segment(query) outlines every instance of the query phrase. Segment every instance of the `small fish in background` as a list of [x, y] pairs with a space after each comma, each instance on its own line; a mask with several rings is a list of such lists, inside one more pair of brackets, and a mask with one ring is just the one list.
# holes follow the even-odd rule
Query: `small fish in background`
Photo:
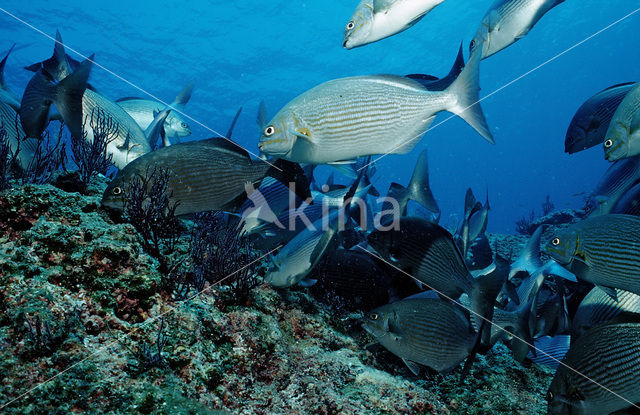
[[118, 210], [122, 210], [124, 193], [131, 182], [152, 173], [154, 169], [165, 169], [170, 173], [167, 193], [171, 202], [179, 202], [175, 214], [182, 215], [214, 210], [236, 210], [246, 198], [245, 191], [247, 182], [258, 184], [267, 176], [273, 177], [285, 183], [295, 183], [298, 195], [304, 199], [309, 196], [308, 183], [299, 165], [282, 160], [274, 161], [273, 166], [259, 160], [252, 160], [247, 152], [236, 145], [222, 138], [212, 138], [206, 140], [186, 142], [162, 148], [138, 158], [121, 170], [105, 190], [102, 201], [103, 206]]
[[13, 108], [14, 111], [19, 111], [20, 103], [20, 99], [10, 90], [6, 84], [4, 77], [4, 73], [7, 61], [9, 56], [14, 49], [16, 44], [13, 44], [6, 54], [4, 58], [0, 62], [0, 102], [3, 102]]
[[605, 140], [606, 134], [614, 114], [618, 107], [636, 82], [630, 82], [612, 86], [598, 93], [584, 102], [573, 117], [566, 133], [565, 142], [565, 152], [571, 154], [602, 144]]
[[[153, 121], [157, 114], [164, 110], [166, 106], [159, 102], [149, 99], [131, 97], [127, 97], [116, 100], [116, 103], [126, 111], [134, 120], [142, 130], [146, 130]], [[163, 139], [163, 146], [171, 145], [165, 138], [181, 138], [191, 135], [191, 131], [186, 119], [178, 112], [172, 111], [167, 117], [163, 125], [162, 135]], [[194, 83], [190, 81], [178, 95], [170, 105], [182, 113], [192, 94]]]
[[465, 205], [463, 219], [454, 237], [458, 247], [466, 261], [469, 247], [475, 240], [485, 233], [488, 223], [488, 214], [490, 207], [488, 196], [488, 189], [487, 192], [486, 201], [484, 205], [476, 200], [470, 187], [465, 194]]
[[615, 289], [617, 301], [604, 291], [595, 286], [583, 299], [575, 313], [572, 323], [572, 333], [574, 340], [583, 335], [591, 328], [601, 323], [609, 321], [623, 314], [636, 314], [640, 315], [640, 296], [623, 290]]
[[624, 193], [624, 194], [618, 201], [613, 209], [611, 213], [618, 214], [625, 214], [637, 216], [640, 216], [640, 183], [638, 183]]
[[547, 393], [549, 414], [608, 414], [627, 409], [635, 403], [640, 402], [640, 373], [637, 369], [640, 365], [640, 322], [622, 322], [601, 324], [589, 330], [572, 344], [557, 370]]
[[489, 57], [511, 45], [526, 36], [536, 23], [550, 10], [565, 0], [496, 0], [485, 15], [469, 47], [472, 52], [481, 46], [482, 50], [482, 59]]
[[368, 313], [364, 319], [363, 328], [375, 338], [381, 345], [400, 358], [415, 375], [419, 374], [421, 365], [429, 367], [443, 374], [451, 371], [473, 353], [478, 336], [472, 328], [467, 317], [459, 307], [449, 302], [427, 298], [425, 299], [406, 299], [380, 307]]
[[601, 216], [592, 217], [555, 232], [552, 239], [544, 246], [544, 252], [570, 271], [578, 278], [596, 285], [616, 299], [616, 288], [635, 293], [640, 295], [640, 257], [639, 253], [640, 243], [640, 217], [628, 215], [610, 214]]
[[589, 216], [597, 216], [612, 213], [618, 203], [640, 179], [640, 155], [615, 161], [611, 164], [594, 189], [591, 193], [588, 200], [587, 207]]
[[605, 140], [603, 144], [605, 157], [609, 161], [614, 161], [638, 155], [640, 154], [640, 83], [636, 83], [626, 95], [615, 112], [612, 118], [605, 136]]
[[[27, 136], [31, 138], [39, 138], [48, 124], [50, 105], [54, 104], [72, 135], [85, 138], [89, 142], [93, 141], [93, 126], [100, 124], [104, 127], [111, 138], [106, 151], [111, 154], [113, 164], [120, 169], [137, 158], [151, 151], [151, 144], [157, 141], [164, 122], [171, 110], [166, 109], [158, 114], [146, 131], [142, 131], [135, 122], [119, 105], [98, 93], [86, 88], [92, 66], [93, 56], [79, 64], [71, 74], [59, 32], [56, 40], [53, 57], [47, 61], [56, 72], [55, 76], [47, 71], [44, 66], [35, 73], [25, 88], [20, 107], [20, 122]], [[70, 74], [61, 79], [56, 78], [66, 73]]]
[[264, 129], [258, 145], [263, 154], [301, 163], [316, 164], [344, 164], [363, 156], [381, 154], [403, 154], [409, 152], [426, 132], [438, 113], [444, 111], [452, 112], [462, 118], [489, 142], [494, 143], [478, 100], [480, 55], [475, 52], [457, 79], [444, 91], [429, 91], [421, 84], [405, 77], [389, 75], [359, 76], [328, 81], [296, 97], [282, 108]]
[[351, 49], [369, 44], [394, 35], [407, 29], [415, 24], [444, 0], [361, 0], [345, 28], [343, 43], [344, 48]]

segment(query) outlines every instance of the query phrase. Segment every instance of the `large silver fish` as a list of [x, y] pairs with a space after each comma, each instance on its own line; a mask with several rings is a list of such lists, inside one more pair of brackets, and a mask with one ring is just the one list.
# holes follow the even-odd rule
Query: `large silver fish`
[[496, 0], [485, 15], [470, 46], [471, 51], [482, 45], [482, 59], [486, 58], [504, 49], [527, 35], [534, 25], [551, 9], [565, 0]]
[[612, 161], [630, 157], [640, 154], [640, 82], [635, 84], [625, 97], [618, 107], [609, 125], [603, 145], [606, 159]]
[[367, 314], [363, 323], [364, 329], [372, 335], [379, 343], [391, 352], [402, 359], [412, 372], [417, 375], [420, 370], [420, 365], [428, 366], [442, 373], [447, 373], [456, 367], [472, 353], [477, 337], [470, 324], [468, 319], [457, 305], [437, 299], [407, 299], [380, 307]]
[[157, 141], [164, 121], [171, 110], [165, 110], [160, 113], [146, 131], [142, 131], [132, 118], [117, 104], [96, 92], [86, 89], [87, 82], [92, 65], [92, 57], [82, 63], [73, 73], [57, 83], [50, 82], [49, 75], [40, 70], [32, 77], [25, 90], [20, 107], [20, 118], [23, 128], [29, 137], [40, 137], [49, 120], [49, 110], [51, 103], [55, 104], [71, 134], [77, 137], [83, 137], [89, 142], [93, 141], [94, 132], [101, 131], [108, 135], [110, 141], [107, 146], [107, 152], [112, 155], [112, 163], [120, 169], [137, 158], [151, 151], [151, 144]]
[[137, 159], [122, 169], [106, 189], [101, 203], [105, 206], [119, 210], [123, 209], [123, 196], [132, 181], [150, 175], [154, 169], [162, 169], [170, 173], [167, 192], [172, 202], [178, 202], [175, 215], [184, 215], [204, 211], [231, 209], [236, 205], [236, 199], [244, 197], [247, 183], [252, 185], [259, 184], [266, 175], [281, 179], [285, 183], [296, 182], [296, 190], [305, 199], [309, 194], [308, 185], [300, 167], [286, 161], [276, 161], [274, 166], [258, 160], [251, 160], [249, 154], [238, 146], [222, 138], [213, 138], [205, 140], [186, 142], [159, 149]]
[[579, 278], [596, 285], [615, 298], [616, 294], [614, 287], [640, 295], [640, 218], [635, 216], [615, 214], [609, 214], [601, 216], [590, 217], [580, 222], [555, 232], [550, 242], [545, 245], [544, 251], [560, 264], [564, 266]]
[[565, 152], [571, 154], [602, 144], [605, 140], [605, 136], [612, 118], [619, 105], [635, 83], [631, 82], [612, 86], [602, 91], [590, 98], [578, 109], [571, 122], [566, 133], [565, 144]]
[[19, 111], [20, 102], [19, 98], [8, 88], [5, 82], [4, 76], [4, 72], [7, 60], [10, 54], [14, 48], [15, 44], [11, 46], [11, 47], [5, 56], [0, 63], [0, 102], [3, 102], [11, 106], [15, 111]]
[[[154, 119], [156, 115], [165, 109], [165, 105], [150, 99], [129, 97], [127, 98], [122, 98], [116, 101], [136, 122], [142, 130], [147, 129]], [[172, 111], [166, 119], [164, 123], [164, 136], [168, 138], [177, 138], [189, 136], [191, 132], [188, 122], [179, 112]], [[171, 105], [175, 109], [182, 111], [190, 98], [193, 90], [193, 83], [189, 83], [177, 96]]]
[[547, 395], [549, 413], [556, 415], [580, 414], [585, 415], [600, 415], [613, 413], [630, 407], [640, 401], [640, 371], [637, 370], [640, 365], [640, 323], [630, 322], [628, 323], [604, 324], [591, 329], [574, 342], [562, 361], [563, 365], [559, 366], [549, 388]]
[[480, 56], [475, 52], [456, 81], [444, 91], [429, 91], [420, 83], [403, 77], [390, 75], [362, 76], [338, 79], [324, 83], [302, 94], [285, 105], [264, 129], [258, 147], [265, 154], [293, 161], [314, 164], [341, 162], [368, 155], [409, 152], [426, 132], [437, 114], [443, 111], [453, 112], [465, 120], [490, 142], [494, 142], [478, 101], [478, 75]]
[[582, 335], [589, 329], [600, 323], [612, 320], [621, 314], [640, 314], [640, 296], [629, 292], [618, 289], [615, 289], [617, 301], [598, 287], [594, 287], [583, 299], [575, 313], [572, 323], [572, 333], [574, 340]]
[[345, 28], [343, 43], [343, 48], [350, 49], [361, 46], [392, 36], [409, 28], [415, 24], [444, 0], [361, 0]]

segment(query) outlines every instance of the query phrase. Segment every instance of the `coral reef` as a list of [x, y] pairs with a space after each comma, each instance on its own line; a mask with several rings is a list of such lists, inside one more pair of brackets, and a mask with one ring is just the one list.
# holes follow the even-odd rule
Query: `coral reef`
[[[69, 413], [78, 412], [165, 414], [188, 413], [288, 414], [297, 413], [341, 414], [541, 414], [546, 412], [545, 391], [551, 379], [550, 371], [534, 366], [528, 368], [516, 363], [502, 345], [476, 360], [469, 376], [460, 384], [459, 369], [446, 377], [427, 371], [416, 378], [400, 360], [379, 346], [368, 346], [373, 339], [360, 328], [362, 314], [318, 302], [303, 287], [277, 291], [264, 284], [250, 291], [242, 304], [221, 303], [221, 298], [234, 296], [234, 289], [209, 283], [199, 295], [180, 301], [162, 289], [163, 272], [157, 259], [147, 253], [142, 237], [131, 224], [115, 223], [99, 202], [107, 180], [98, 175], [83, 194], [66, 192], [51, 185], [23, 185], [0, 192], [0, 412], [11, 414]], [[526, 238], [491, 235], [492, 245], [506, 258], [515, 255]]]

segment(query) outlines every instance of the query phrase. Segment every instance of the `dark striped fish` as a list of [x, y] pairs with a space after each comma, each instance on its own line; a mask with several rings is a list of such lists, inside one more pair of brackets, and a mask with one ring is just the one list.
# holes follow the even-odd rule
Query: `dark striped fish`
[[379, 343], [391, 352], [402, 359], [412, 372], [417, 375], [420, 370], [420, 365], [427, 366], [436, 370], [441, 373], [447, 373], [456, 367], [472, 353], [477, 336], [471, 327], [468, 319], [457, 305], [437, 299], [410, 299], [400, 301], [377, 308], [367, 315], [363, 323], [364, 329], [372, 335]]
[[17, 112], [7, 103], [0, 100], [0, 130], [4, 130], [6, 134], [6, 138], [9, 144], [10, 151], [14, 154], [18, 152], [17, 157], [17, 161], [20, 168], [27, 169], [34, 156], [34, 150], [36, 145], [36, 140], [32, 139], [26, 139], [26, 135], [22, 129], [19, 120]]
[[572, 154], [602, 144], [605, 139], [605, 135], [612, 118], [616, 110], [626, 95], [635, 83], [631, 82], [612, 86], [600, 92], [587, 100], [578, 110], [574, 116], [567, 130], [565, 141], [565, 152]]
[[237, 198], [244, 198], [247, 182], [257, 186], [266, 175], [281, 179], [287, 183], [297, 183], [296, 189], [303, 198], [309, 195], [308, 185], [301, 169], [297, 165], [284, 161], [276, 161], [275, 164], [281, 171], [264, 162], [251, 160], [249, 154], [237, 146], [221, 138], [212, 138], [205, 140], [182, 143], [162, 148], [139, 158], [128, 164], [106, 188], [102, 201], [102, 205], [116, 209], [122, 209], [123, 195], [132, 180], [148, 176], [155, 169], [166, 169], [170, 174], [167, 192], [173, 202], [179, 202], [176, 211], [177, 216], [204, 211], [233, 209]]
[[621, 314], [627, 314], [631, 313], [640, 314], [640, 296], [629, 292], [618, 289], [615, 290], [617, 302], [608, 294], [595, 286], [587, 295], [580, 304], [573, 319], [572, 326], [572, 332], [574, 339], [583, 335], [589, 329], [600, 323], [609, 321], [615, 318]]
[[527, 356], [527, 358], [538, 365], [545, 366], [556, 369], [570, 348], [571, 339], [571, 335], [558, 335], [556, 336], [546, 336], [535, 339], [534, 344], [536, 352], [535, 355], [530, 352]]
[[618, 202], [632, 187], [640, 181], [640, 156], [623, 159], [612, 163], [600, 180], [596, 187], [590, 196], [591, 200], [587, 207], [591, 216], [601, 215], [611, 213]]
[[294, 209], [300, 205], [300, 199], [289, 187], [272, 177], [266, 177], [261, 183], [259, 188], [255, 189], [251, 186], [246, 189], [248, 198], [240, 207], [241, 227], [241, 233], [247, 235], [264, 230], [266, 224], [271, 224], [276, 228], [285, 230], [288, 223], [281, 223], [277, 217], [289, 208]]
[[614, 287], [640, 295], [640, 217], [628, 215], [611, 214], [588, 218], [567, 228], [557, 231], [551, 241], [545, 245], [544, 251], [559, 263], [567, 268], [578, 278], [597, 285], [615, 297]]
[[444, 111], [452, 112], [465, 120], [490, 142], [494, 142], [479, 104], [479, 54], [472, 54], [471, 58], [457, 80], [444, 91], [429, 91], [418, 82], [401, 76], [385, 75], [349, 77], [326, 82], [298, 96], [283, 107], [264, 130], [258, 146], [264, 154], [293, 161], [312, 164], [337, 163], [369, 155], [409, 152], [426, 132], [438, 113]]
[[8, 87], [5, 82], [4, 75], [5, 66], [9, 56], [16, 44], [13, 44], [5, 56], [0, 62], [0, 101], [5, 103], [12, 107], [14, 111], [18, 111], [20, 106], [20, 100]]
[[613, 209], [611, 213], [625, 214], [637, 216], [640, 216], [640, 182], [628, 190], [618, 201]]
[[559, 366], [549, 388], [547, 396], [550, 414], [573, 414], [598, 415], [607, 414], [628, 408], [640, 401], [640, 370], [640, 323], [635, 323], [602, 324], [591, 329], [574, 342], [562, 362], [565, 366]]
[[496, 0], [485, 15], [470, 46], [470, 50], [474, 51], [477, 47], [482, 47], [482, 59], [486, 58], [504, 49], [527, 35], [533, 27], [545, 14], [564, 0]]
[[319, 282], [311, 288], [311, 293], [320, 298], [327, 295], [340, 297], [345, 307], [352, 310], [369, 310], [387, 303], [391, 300], [390, 295], [392, 291], [391, 280], [384, 270], [377, 263], [374, 257], [364, 252], [340, 249], [326, 253], [310, 275]]

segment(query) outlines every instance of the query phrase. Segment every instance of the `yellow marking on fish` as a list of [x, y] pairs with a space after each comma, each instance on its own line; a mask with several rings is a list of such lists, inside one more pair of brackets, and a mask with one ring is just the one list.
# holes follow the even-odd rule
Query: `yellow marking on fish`
[[296, 131], [302, 135], [306, 136], [307, 137], [311, 138], [311, 134], [308, 128], [305, 127], [299, 128], [300, 127], [296, 128]]
[[278, 139], [274, 139], [265, 141], [262, 142], [262, 146], [265, 146], [278, 143], [282, 143], [283, 141], [283, 139], [281, 138], [276, 138]]

